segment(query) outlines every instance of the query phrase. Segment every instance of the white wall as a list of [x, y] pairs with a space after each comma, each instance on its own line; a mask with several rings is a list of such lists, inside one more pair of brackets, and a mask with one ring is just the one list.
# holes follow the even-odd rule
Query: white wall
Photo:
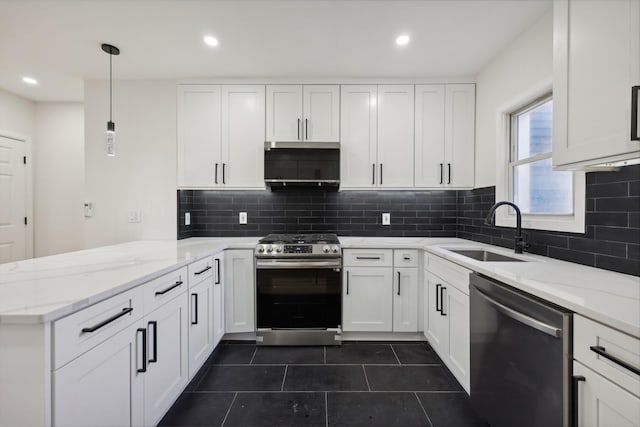
[[33, 138], [35, 123], [35, 103], [13, 94], [0, 89], [0, 133], [6, 132], [12, 134], [8, 136], [18, 136], [24, 138]]
[[504, 50], [499, 53], [476, 77], [476, 151], [475, 184], [477, 188], [496, 185], [496, 169], [497, 109], [516, 100], [533, 89], [551, 83], [553, 75], [553, 18], [551, 10], [531, 27], [525, 31]]
[[[113, 118], [116, 128], [116, 157], [107, 157], [105, 149], [105, 135], [107, 122], [109, 118], [109, 96], [108, 81], [86, 81], [85, 87], [85, 201], [94, 203], [94, 216], [85, 220], [85, 244], [87, 248], [141, 239], [176, 238], [177, 229], [176, 181], [176, 82], [172, 80], [149, 80], [145, 81], [115, 81], [113, 89]], [[127, 213], [129, 209], [141, 209], [143, 220], [139, 223], [127, 223]]]
[[34, 152], [34, 215], [35, 257], [83, 249], [84, 243], [83, 232], [84, 222], [83, 211], [84, 189], [84, 106], [80, 103], [37, 103], [35, 113], [35, 139], [37, 143]]

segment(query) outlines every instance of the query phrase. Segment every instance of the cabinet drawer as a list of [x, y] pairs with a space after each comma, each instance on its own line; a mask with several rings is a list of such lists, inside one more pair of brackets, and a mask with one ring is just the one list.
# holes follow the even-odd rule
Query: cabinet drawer
[[[640, 339], [618, 331], [576, 314], [574, 318], [574, 358], [595, 371], [634, 394], [640, 397], [640, 376], [619, 364], [596, 352], [601, 351], [640, 370]], [[591, 347], [601, 347], [593, 350]]]
[[53, 345], [54, 365], [53, 369], [57, 369], [80, 355], [106, 340], [138, 319], [143, 316], [143, 296], [142, 287], [138, 287], [115, 296], [54, 322], [53, 327], [53, 335], [54, 341]]
[[190, 288], [195, 286], [203, 281], [212, 277], [214, 272], [214, 266], [213, 257], [206, 257], [198, 261], [192, 263], [188, 265], [188, 269], [189, 285]]
[[418, 267], [418, 250], [414, 249], [394, 249], [394, 267]]
[[150, 281], [143, 285], [145, 314], [149, 314], [165, 303], [171, 300], [178, 295], [186, 291], [187, 287], [187, 277], [188, 279], [187, 267], [182, 268], [166, 274], [156, 279]]
[[376, 267], [374, 266], [382, 267], [386, 266], [389, 267], [393, 266], [393, 249], [358, 249], [356, 250], [343, 250], [343, 264], [345, 267], [352, 266], [367, 266]]
[[430, 254], [426, 259], [426, 263], [425, 266], [426, 270], [455, 287], [466, 295], [469, 295], [469, 275], [472, 271], [439, 257]]

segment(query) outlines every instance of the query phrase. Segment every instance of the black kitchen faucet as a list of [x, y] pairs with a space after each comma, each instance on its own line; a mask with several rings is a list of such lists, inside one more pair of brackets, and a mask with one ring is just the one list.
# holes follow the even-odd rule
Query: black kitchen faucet
[[522, 235], [521, 222], [521, 213], [519, 207], [515, 204], [511, 202], [505, 201], [501, 201], [494, 204], [491, 208], [487, 216], [484, 221], [485, 225], [494, 225], [495, 215], [495, 210], [499, 207], [503, 205], [508, 205], [514, 208], [516, 215], [516, 227], [515, 244], [514, 249], [516, 254], [520, 254], [523, 253], [523, 249], [529, 248], [529, 244], [525, 242]]

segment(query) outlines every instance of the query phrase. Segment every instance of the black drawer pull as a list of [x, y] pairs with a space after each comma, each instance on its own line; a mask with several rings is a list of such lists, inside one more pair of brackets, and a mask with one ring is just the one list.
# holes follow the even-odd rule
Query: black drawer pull
[[148, 326], [154, 325], [153, 326], [153, 357], [148, 359], [149, 364], [152, 363], [157, 363], [157, 335], [158, 337], [157, 330], [157, 321], [149, 321]]
[[404, 255], [403, 260], [408, 261], [412, 260], [411, 259], [410, 257], [406, 256], [405, 257]]
[[378, 257], [372, 257], [360, 256], [356, 256], [356, 259], [361, 260], [379, 260], [382, 258]]
[[146, 372], [147, 368], [147, 330], [144, 328], [139, 328], [138, 327], [137, 332], [142, 332], [142, 368], [138, 368], [137, 371], [138, 373], [142, 373]]
[[194, 273], [194, 275], [198, 275], [202, 274], [211, 269], [212, 269], [212, 266], [207, 265], [207, 267], [200, 271]]
[[440, 312], [442, 316], [446, 316], [447, 315], [444, 311], [444, 301], [443, 296], [444, 298], [444, 292], [446, 289], [446, 287], [442, 286], [440, 288]]
[[638, 116], [639, 102], [639, 98], [640, 86], [632, 86], [632, 95], [631, 118], [631, 141], [640, 141], [640, 136], [638, 130]]
[[607, 359], [619, 365], [637, 375], [640, 375], [640, 369], [614, 356], [607, 353], [605, 348], [601, 346], [590, 346], [590, 350]]
[[398, 286], [397, 295], [400, 296], [401, 294], [401, 273], [399, 270], [397, 274], [398, 276]]
[[220, 259], [217, 258], [214, 260], [216, 264], [216, 278], [214, 284], [219, 284], [221, 283], [220, 272]]
[[346, 271], [346, 295], [349, 295], [349, 271]]
[[80, 331], [83, 333], [91, 333], [101, 328], [123, 316], [132, 312], [133, 308], [132, 307], [122, 308], [121, 312], [105, 320], [94, 326], [84, 328]]
[[177, 281], [175, 284], [161, 291], [154, 292], [156, 296], [161, 295], [163, 295], [178, 287], [183, 284], [183, 281]]
[[198, 323], [198, 294], [193, 292], [192, 297], [192, 316], [191, 325], [197, 325]]
[[440, 284], [436, 284], [435, 294], [436, 302], [435, 307], [436, 305], [436, 311], [439, 312], [442, 310], [439, 304], [439, 298], [440, 294], [439, 290], [442, 285]]

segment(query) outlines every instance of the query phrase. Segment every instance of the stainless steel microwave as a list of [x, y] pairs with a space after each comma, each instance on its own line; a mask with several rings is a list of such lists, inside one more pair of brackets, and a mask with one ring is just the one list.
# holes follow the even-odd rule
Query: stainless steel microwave
[[287, 187], [323, 187], [338, 188], [340, 181], [340, 152], [339, 143], [331, 142], [265, 142], [264, 169], [264, 178], [267, 185], [280, 188]]

